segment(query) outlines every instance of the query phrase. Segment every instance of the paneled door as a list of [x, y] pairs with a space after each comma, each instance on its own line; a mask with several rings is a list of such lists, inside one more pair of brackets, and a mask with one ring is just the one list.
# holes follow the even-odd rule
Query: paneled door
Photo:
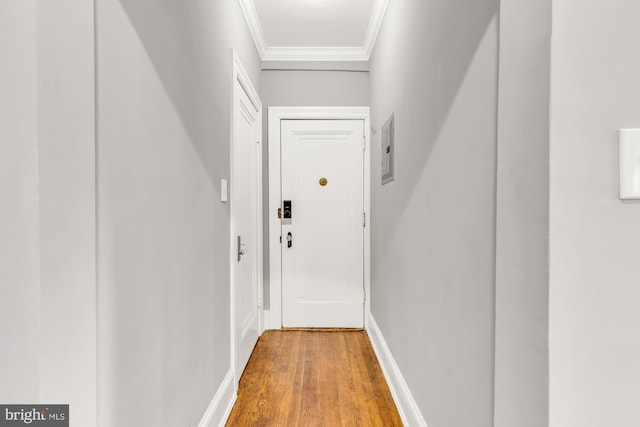
[[282, 323], [284, 327], [321, 327], [362, 328], [364, 324], [364, 153], [365, 145], [363, 120], [281, 120], [281, 127], [282, 262]]
[[261, 322], [262, 251], [261, 230], [262, 213], [261, 172], [260, 115], [261, 107], [247, 76], [243, 81], [236, 78], [234, 82], [233, 99], [232, 180], [231, 193], [232, 237], [231, 235], [233, 279], [233, 304], [236, 381], [238, 381], [247, 363], [260, 334]]

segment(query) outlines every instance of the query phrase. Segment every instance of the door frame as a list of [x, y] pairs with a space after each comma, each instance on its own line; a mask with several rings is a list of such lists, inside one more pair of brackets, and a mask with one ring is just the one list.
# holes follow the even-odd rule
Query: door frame
[[262, 102], [236, 52], [232, 48], [232, 67], [230, 123], [230, 161], [229, 184], [230, 232], [230, 342], [231, 369], [234, 374], [234, 389], [236, 393], [242, 372], [238, 372], [238, 353], [236, 335], [236, 302], [235, 293], [236, 289], [235, 268], [237, 260], [235, 216], [234, 205], [234, 138], [234, 123], [238, 118], [235, 112], [235, 106], [239, 95], [236, 84], [238, 82], [257, 110], [257, 130], [256, 141], [259, 146], [257, 153], [257, 207], [258, 211], [256, 229], [256, 247], [252, 249], [257, 260], [256, 273], [258, 290], [259, 332], [264, 332], [263, 313], [263, 234], [262, 219], [263, 215], [262, 186]]
[[364, 278], [365, 300], [363, 326], [367, 327], [370, 308], [370, 177], [370, 107], [269, 107], [268, 111], [269, 193], [269, 209], [268, 213], [269, 235], [269, 285], [270, 305], [269, 310], [264, 310], [264, 329], [282, 329], [282, 263], [280, 238], [281, 234], [281, 221], [276, 213], [281, 206], [281, 120], [363, 120], [363, 125], [365, 149], [364, 154], [364, 210], [365, 216], [364, 239]]

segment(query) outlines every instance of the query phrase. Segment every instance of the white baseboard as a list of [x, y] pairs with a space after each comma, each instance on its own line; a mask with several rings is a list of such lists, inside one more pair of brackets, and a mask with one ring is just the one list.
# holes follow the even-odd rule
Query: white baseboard
[[271, 315], [270, 310], [263, 310], [263, 331], [270, 330], [272, 329], [271, 322]]
[[404, 425], [410, 427], [427, 427], [427, 424], [410, 391], [398, 366], [380, 330], [371, 313], [368, 313], [367, 332], [379, 362]]
[[235, 392], [233, 383], [234, 377], [233, 373], [230, 369], [227, 373], [197, 427], [224, 427], [225, 424], [230, 414], [237, 397]]

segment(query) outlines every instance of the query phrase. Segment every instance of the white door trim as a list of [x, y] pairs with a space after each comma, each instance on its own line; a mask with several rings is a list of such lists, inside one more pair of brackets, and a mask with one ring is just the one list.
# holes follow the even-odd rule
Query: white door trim
[[[268, 329], [280, 329], [282, 325], [282, 278], [281, 245], [280, 241], [281, 231], [281, 222], [276, 215], [281, 202], [281, 120], [363, 120], [365, 142], [364, 169], [364, 207], [366, 218], [366, 225], [364, 229], [364, 284], [366, 297], [365, 302], [364, 313], [370, 313], [370, 229], [369, 225], [370, 207], [370, 107], [269, 107], [268, 121], [269, 145], [269, 235], [270, 273], [269, 277], [270, 297], [270, 323], [264, 326]], [[367, 320], [365, 315], [365, 328]]]
[[[229, 189], [231, 197], [229, 197], [230, 209], [230, 333], [231, 341], [230, 349], [231, 353], [230, 362], [234, 377], [234, 389], [236, 393], [242, 372], [237, 372], [237, 353], [235, 307], [235, 267], [237, 258], [236, 243], [235, 215], [233, 202], [234, 192], [234, 182], [232, 178], [234, 170], [234, 136], [235, 104], [239, 95], [236, 90], [236, 81], [240, 84], [257, 110], [257, 129], [256, 142], [262, 145], [262, 103], [245, 69], [235, 51], [231, 49], [232, 55], [232, 73], [230, 119], [230, 170]], [[258, 196], [259, 219], [256, 224], [257, 240], [254, 250], [258, 263], [257, 267], [259, 312], [260, 332], [264, 331], [263, 318], [263, 268], [262, 215], [262, 150], [258, 150], [257, 169], [258, 184], [257, 188]]]

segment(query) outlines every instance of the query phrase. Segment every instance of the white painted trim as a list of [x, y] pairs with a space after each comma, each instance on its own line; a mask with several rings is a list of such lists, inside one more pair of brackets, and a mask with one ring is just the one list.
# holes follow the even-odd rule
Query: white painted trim
[[363, 49], [365, 53], [367, 60], [369, 60], [373, 50], [380, 29], [388, 6], [389, 0], [375, 0], [370, 20], [365, 37]]
[[224, 427], [225, 424], [230, 414], [237, 397], [233, 384], [233, 373], [230, 369], [225, 376], [198, 425], [198, 427]]
[[259, 313], [259, 331], [263, 330], [263, 266], [262, 189], [262, 103], [245, 69], [235, 51], [232, 48], [232, 78], [230, 102], [230, 174], [229, 178], [230, 196], [229, 200], [230, 216], [230, 341], [230, 350], [231, 370], [234, 374], [234, 391], [237, 389], [242, 372], [238, 372], [236, 332], [235, 290], [236, 238], [234, 206], [234, 182], [233, 178], [234, 166], [234, 130], [236, 91], [236, 81], [240, 84], [257, 111], [257, 131], [256, 140], [260, 146], [258, 150], [257, 167], [257, 174], [258, 208], [256, 229], [257, 233], [256, 237], [257, 241], [255, 250], [256, 254], [257, 266]]
[[427, 424], [417, 404], [414, 399], [408, 386], [380, 330], [371, 313], [369, 311], [366, 329], [384, 375], [404, 425], [414, 427], [427, 427]]
[[268, 114], [269, 154], [269, 208], [268, 212], [269, 226], [270, 282], [270, 329], [280, 329], [282, 325], [282, 299], [281, 245], [280, 241], [281, 231], [281, 220], [277, 218], [277, 211], [281, 203], [281, 164], [280, 160], [281, 144], [281, 120], [323, 120], [363, 120], [363, 130], [366, 144], [364, 178], [365, 183], [364, 206], [367, 222], [364, 232], [364, 275], [366, 298], [364, 310], [365, 316], [363, 320], [366, 324], [366, 313], [370, 313], [370, 174], [370, 107], [269, 107]]
[[281, 71], [285, 70], [318, 71], [342, 71], [365, 72], [370, 72], [370, 65], [368, 61], [262, 61], [262, 71]]
[[263, 310], [263, 328], [261, 329], [261, 333], [265, 331], [266, 330], [270, 330], [272, 329], [271, 324], [271, 311], [269, 310]]
[[313, 46], [301, 47], [279, 46], [269, 46], [256, 9], [253, 0], [238, 0], [258, 52], [262, 61], [368, 61], [370, 57], [386, 12], [389, 0], [375, 0], [364, 40], [363, 46], [335, 47], [321, 47]]
[[280, 125], [281, 115], [272, 108], [268, 108], [268, 133], [269, 187], [268, 194], [269, 202], [267, 214], [269, 227], [269, 239], [268, 243], [269, 249], [270, 274], [269, 279], [270, 324], [268, 325], [270, 329], [280, 329], [282, 325], [281, 309], [282, 305], [281, 296], [281, 237], [282, 231], [281, 222], [276, 213], [281, 206], [281, 187], [280, 172], [281, 168], [280, 147]]
[[[233, 60], [233, 77], [235, 82], [236, 78], [245, 90], [250, 100], [258, 110], [262, 110], [262, 104], [259, 96], [253, 85], [249, 76], [235, 51], [232, 48]], [[259, 138], [261, 142], [262, 137], [260, 133]]]
[[366, 61], [369, 59], [366, 51], [364, 47], [267, 47], [262, 57], [263, 61]]
[[249, 29], [261, 59], [263, 59], [267, 48], [267, 44], [263, 29], [260, 22], [253, 0], [239, 0], [239, 4], [247, 22]]
[[365, 215], [364, 240], [364, 268], [365, 296], [363, 327], [366, 327], [367, 319], [367, 314], [370, 313], [370, 293], [371, 251], [371, 208], [370, 204], [371, 188], [371, 164], [370, 117], [368, 114], [363, 120], [363, 130], [365, 137], [364, 170], [364, 200], [363, 200]]

